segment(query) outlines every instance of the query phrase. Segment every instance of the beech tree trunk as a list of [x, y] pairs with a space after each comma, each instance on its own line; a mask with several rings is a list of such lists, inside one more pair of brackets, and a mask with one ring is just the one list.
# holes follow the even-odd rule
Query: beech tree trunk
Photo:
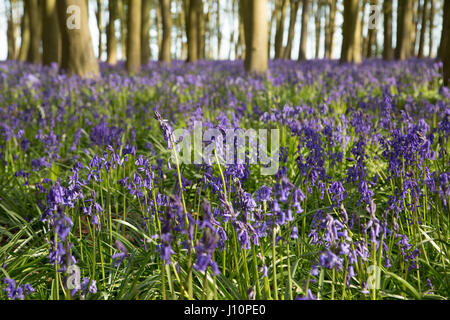
[[320, 22], [322, 6], [320, 2], [319, 1], [316, 5], [315, 22], [315, 59], [319, 59], [320, 40], [321, 30], [321, 26]]
[[43, 53], [43, 65], [49, 65], [55, 63], [60, 64], [61, 60], [61, 37], [59, 29], [57, 10], [57, 0], [44, 0], [42, 7], [43, 29], [42, 37]]
[[42, 26], [41, 22], [40, 11], [38, 5], [38, 0], [25, 0], [25, 5], [28, 9], [30, 22], [30, 44], [27, 56], [27, 62], [37, 64], [41, 62], [41, 54], [40, 50], [41, 44], [41, 26]]
[[205, 16], [203, 10], [203, 1], [201, 0], [194, 0], [196, 4], [195, 10], [197, 15], [197, 50], [198, 50], [197, 54], [197, 58], [201, 60], [205, 60], [205, 33], [206, 35], [205, 28]]
[[430, 3], [429, 18], [429, 49], [428, 56], [431, 58], [433, 55], [433, 40], [434, 20], [435, 11], [434, 4], [434, 0], [430, 0], [429, 3]]
[[246, 50], [246, 59], [245, 64], [247, 72], [258, 74], [265, 74], [268, 69], [268, 25], [267, 0], [249, 0], [245, 5], [245, 11], [246, 13], [244, 21], [245, 26]]
[[[371, 57], [376, 56], [377, 52], [376, 51], [376, 47], [377, 29], [375, 28], [368, 28], [367, 44], [366, 51], [366, 57], [370, 58]], [[373, 0], [368, 4], [378, 6], [378, 0]]]
[[128, 4], [127, 39], [127, 55], [126, 68], [129, 73], [134, 74], [140, 71], [141, 63], [141, 34], [140, 36], [141, 28], [141, 18], [142, 0], [129, 0]]
[[361, 38], [361, 21], [359, 13], [360, 11], [360, 5], [359, 0], [344, 0], [344, 10], [343, 35], [341, 58], [342, 63], [346, 62], [359, 63], [362, 61]]
[[[61, 69], [65, 70], [69, 73], [78, 75], [83, 78], [87, 78], [94, 77], [99, 75], [99, 65], [94, 53], [92, 40], [89, 28], [87, 4], [85, 0], [57, 0], [58, 19], [60, 28], [62, 43], [61, 65]], [[67, 12], [67, 8], [72, 5], [80, 8], [80, 28], [69, 28], [69, 22], [70, 16]]]
[[160, 0], [160, 3], [162, 16], [163, 34], [159, 60], [167, 64], [171, 63], [171, 38], [172, 18], [170, 10], [171, 0]]
[[330, 59], [332, 56], [334, 45], [335, 22], [336, 12], [337, 0], [329, 0], [327, 6], [328, 4], [329, 10], [329, 16], [327, 20], [325, 35], [325, 58]]
[[150, 59], [150, 31], [151, 23], [150, 16], [151, 4], [150, 0], [142, 0], [141, 26], [141, 64], [146, 65]]
[[188, 62], [196, 62], [199, 58], [199, 46], [198, 48], [199, 42], [199, 32], [198, 27], [199, 23], [198, 21], [199, 17], [198, 12], [200, 6], [201, 0], [190, 0], [189, 3], [188, 22], [187, 26], [188, 50]]
[[117, 6], [118, 14], [120, 21], [120, 38], [121, 52], [122, 58], [124, 61], [127, 57], [127, 39], [126, 35], [127, 17], [125, 7], [125, 0], [117, 0]]
[[16, 42], [17, 36], [17, 29], [15, 21], [14, 23], [13, 4], [14, 0], [10, 0], [10, 9], [8, 14], [7, 29], [7, 34], [8, 54], [7, 59], [10, 60], [15, 60], [17, 57], [17, 46]]
[[306, 49], [308, 32], [307, 27], [308, 29], [309, 8], [309, 0], [303, 0], [302, 7], [302, 15], [301, 34], [300, 39], [299, 54], [298, 59], [299, 61], [306, 60]]
[[29, 49], [30, 43], [30, 20], [28, 7], [24, 4], [24, 13], [22, 17], [21, 24], [21, 45], [18, 58], [21, 61], [26, 61]]
[[383, 59], [387, 60], [391, 60], [394, 58], [394, 54], [392, 44], [392, 23], [393, 15], [392, 4], [392, 0], [384, 0], [383, 4], [384, 28], [384, 38], [383, 55]]
[[291, 59], [292, 50], [292, 46], [295, 33], [295, 27], [298, 10], [300, 1], [298, 0], [290, 0], [290, 19], [289, 23], [288, 40], [286, 47], [283, 50], [284, 55], [283, 58], [286, 59]]
[[419, 44], [418, 55], [419, 58], [423, 58], [424, 56], [425, 36], [426, 29], [428, 17], [428, 1], [424, 0], [422, 11], [421, 25], [420, 34]]
[[407, 59], [411, 57], [414, 47], [413, 43], [414, 39], [413, 12], [414, 8], [413, 5], [413, 1], [399, 1], [398, 4], [397, 34], [397, 44], [395, 52], [395, 58], [401, 60]]
[[103, 30], [102, 11], [102, 0], [97, 0], [97, 8], [96, 13], [97, 23], [97, 27], [99, 32], [98, 47], [98, 59], [101, 60], [101, 57], [103, 53], [103, 44], [102, 40]]
[[117, 17], [117, 1], [108, 1], [109, 15], [109, 22], [107, 28], [107, 62], [112, 65], [115, 65], [117, 62], [117, 39], [115, 33], [115, 27], [114, 23]]
[[443, 66], [444, 86], [449, 86], [450, 82], [450, 0], [445, 0], [444, 5], [444, 13], [442, 33], [441, 44], [441, 54], [440, 58], [441, 58], [443, 62]]
[[275, 59], [280, 59], [283, 55], [283, 48], [284, 28], [284, 24], [286, 15], [287, 7], [287, 0], [279, 0], [280, 5], [274, 10], [277, 10], [277, 15], [276, 13], [277, 21], [276, 31], [275, 38]]

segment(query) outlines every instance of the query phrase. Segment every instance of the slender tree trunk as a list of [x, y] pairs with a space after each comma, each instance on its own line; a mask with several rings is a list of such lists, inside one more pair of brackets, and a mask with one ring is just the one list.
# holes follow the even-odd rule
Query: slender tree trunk
[[[125, 6], [125, 0], [117, 0], [117, 6], [118, 14], [120, 22], [120, 39], [121, 51], [122, 59], [125, 60], [127, 59], [127, 36], [126, 38], [127, 29], [126, 31], [127, 25], [127, 16]], [[109, 0], [112, 1], [114, 0]]]
[[286, 48], [283, 50], [284, 54], [283, 58], [286, 59], [291, 59], [292, 50], [292, 46], [295, 33], [295, 27], [298, 10], [300, 1], [298, 0], [290, 0], [290, 19], [289, 23], [288, 40]]
[[283, 47], [284, 29], [284, 25], [286, 14], [288, 1], [286, 0], [280, 0], [280, 5], [277, 10], [277, 24], [275, 38], [275, 59], [279, 59], [284, 56], [283, 55]]
[[141, 63], [141, 42], [141, 20], [142, 4], [142, 0], [129, 0], [128, 4], [127, 43], [127, 55], [126, 68], [128, 72], [132, 74], [136, 73], [140, 71]]
[[16, 24], [14, 21], [14, 17], [13, 8], [14, 0], [10, 0], [10, 9], [8, 14], [7, 29], [7, 34], [8, 54], [7, 59], [10, 60], [15, 60], [17, 57], [17, 47], [16, 43], [17, 35], [17, 29]]
[[188, 42], [188, 62], [196, 62], [199, 57], [198, 52], [199, 54], [199, 48], [198, 46], [199, 42], [198, 37], [199, 39], [198, 20], [198, 9], [200, 0], [189, 0], [188, 25], [187, 23], [188, 30], [187, 34]]
[[[376, 48], [377, 29], [375, 28], [371, 28], [368, 23], [368, 28], [367, 45], [366, 49], [365, 56], [369, 58], [375, 56], [376, 56], [377, 52]], [[368, 4], [378, 6], [378, 0], [373, 0]]]
[[322, 4], [319, 2], [318, 1], [316, 5], [315, 22], [315, 59], [318, 59], [319, 57], [320, 43], [321, 29], [321, 25], [320, 21], [321, 17]]
[[100, 61], [103, 53], [103, 44], [102, 40], [103, 30], [102, 11], [102, 0], [97, 0], [97, 8], [96, 12], [97, 26], [99, 32], [98, 47], [98, 58]]
[[[88, 14], [87, 4], [85, 0], [57, 0], [58, 18], [60, 28], [62, 43], [61, 68], [71, 74], [76, 74], [83, 78], [95, 77], [99, 75], [99, 69], [98, 62], [95, 56], [93, 46], [92, 40], [89, 29]], [[69, 28], [68, 20], [70, 17], [66, 10], [70, 6], [77, 6], [80, 10], [80, 28]]]
[[425, 36], [427, 23], [428, 13], [428, 1], [424, 0], [422, 11], [421, 27], [420, 32], [419, 48], [418, 55], [419, 58], [423, 58], [424, 56]]
[[360, 7], [359, 0], [344, 0], [344, 10], [343, 35], [341, 58], [341, 62], [348, 62], [359, 63], [362, 61], [361, 40], [361, 21], [359, 13], [360, 11]]
[[325, 58], [330, 59], [332, 56], [334, 45], [335, 22], [336, 12], [337, 0], [330, 0], [328, 1], [329, 11], [329, 19], [327, 19], [326, 29], [325, 36]]
[[246, 42], [250, 43], [246, 48], [246, 61], [245, 65], [248, 72], [259, 74], [263, 74], [267, 72], [268, 68], [268, 52], [267, 48], [268, 44], [268, 25], [267, 0], [252, 0], [247, 2], [246, 9], [247, 14], [244, 22], [247, 26], [245, 31], [250, 33], [246, 37]]
[[107, 62], [112, 65], [115, 65], [117, 62], [117, 39], [115, 33], [115, 21], [117, 17], [117, 1], [112, 1], [108, 1], [109, 15], [109, 22], [107, 28]]
[[384, 28], [384, 36], [383, 55], [383, 59], [387, 60], [391, 60], [394, 58], [394, 54], [392, 46], [392, 23], [393, 15], [392, 4], [392, 0], [384, 0], [383, 2]]
[[206, 35], [205, 28], [205, 17], [203, 7], [203, 1], [201, 0], [194, 0], [196, 3], [197, 25], [197, 51], [198, 49], [197, 55], [198, 59], [203, 60], [205, 59], [205, 33]]
[[150, 58], [150, 33], [151, 23], [150, 16], [151, 4], [151, 0], [142, 0], [141, 26], [141, 64], [146, 65]]
[[442, 33], [442, 38], [441, 42], [442, 48], [442, 52], [441, 58], [443, 62], [443, 66], [444, 84], [445, 86], [449, 86], [450, 82], [450, 0], [445, 0], [444, 5], [444, 13]]
[[28, 7], [24, 4], [24, 13], [22, 17], [21, 26], [21, 45], [19, 53], [19, 57], [18, 57], [20, 61], [26, 61], [29, 49], [30, 43], [30, 26], [29, 11]]
[[42, 6], [43, 28], [42, 38], [43, 52], [43, 65], [49, 65], [55, 63], [59, 64], [61, 60], [61, 37], [59, 29], [59, 25], [57, 11], [57, 0], [44, 0]]
[[[220, 4], [220, 0], [216, 0], [216, 28], [217, 44], [217, 48], [218, 52], [217, 55], [217, 59], [221, 60], [221, 47], [222, 37], [221, 26], [220, 21], [221, 23], [220, 16], [220, 11], [221, 7]], [[233, 28], [232, 34], [232, 38], [230, 42], [230, 49], [234, 39], [234, 30]], [[236, 2], [232, 1], [232, 13], [234, 16], [234, 9], [235, 3]]]
[[241, 1], [237, 0], [238, 2], [238, 7], [239, 25], [239, 29], [238, 42], [240, 50], [240, 59], [244, 60], [245, 62], [246, 44], [245, 28], [244, 19], [245, 19], [244, 15], [245, 13], [243, 9], [244, 5], [245, 4]]
[[172, 19], [171, 10], [170, 12], [171, 0], [160, 0], [160, 3], [162, 16], [163, 34], [161, 47], [159, 60], [167, 64], [171, 63], [171, 39]]
[[412, 46], [414, 39], [413, 35], [414, 31], [413, 22], [413, 1], [398, 1], [398, 11], [397, 34], [397, 45], [395, 51], [395, 58], [402, 60], [406, 59], [410, 57], [413, 50]]
[[435, 13], [434, 0], [430, 0], [429, 3], [430, 3], [429, 18], [429, 49], [428, 56], [431, 58], [433, 55], [433, 41], [434, 21], [434, 17]]
[[308, 28], [309, 6], [309, 0], [303, 0], [302, 7], [302, 18], [301, 33], [300, 40], [299, 53], [298, 60], [301, 61], [306, 60], [306, 49], [308, 32]]
[[37, 64], [41, 62], [41, 54], [40, 50], [41, 42], [41, 26], [42, 26], [39, 7], [38, 6], [38, 0], [25, 0], [25, 5], [28, 9], [30, 20], [30, 45], [29, 50], [27, 56], [27, 61], [31, 63]]

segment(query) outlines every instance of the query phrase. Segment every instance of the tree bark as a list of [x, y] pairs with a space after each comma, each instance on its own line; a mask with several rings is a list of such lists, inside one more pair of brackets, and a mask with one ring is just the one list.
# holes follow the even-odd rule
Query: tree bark
[[141, 26], [141, 64], [146, 65], [150, 59], [150, 33], [151, 23], [150, 16], [151, 4], [150, 0], [142, 0]]
[[16, 43], [17, 35], [17, 29], [16, 24], [14, 21], [13, 6], [14, 0], [10, 0], [10, 9], [8, 14], [7, 29], [7, 34], [8, 54], [7, 59], [10, 60], [15, 60], [17, 57], [17, 47]]
[[302, 17], [301, 34], [300, 39], [299, 54], [298, 59], [299, 61], [306, 60], [306, 49], [308, 32], [307, 28], [308, 28], [309, 6], [309, 0], [303, 0], [302, 7]]
[[245, 65], [248, 72], [258, 74], [265, 74], [268, 69], [268, 23], [267, 0], [252, 0], [247, 2], [246, 9], [247, 14], [245, 18], [244, 22], [247, 27], [245, 27], [246, 35], [246, 41], [250, 44], [246, 48], [246, 61]]
[[198, 37], [199, 37], [198, 22], [198, 9], [200, 0], [189, 0], [188, 24], [187, 25], [188, 29], [187, 33], [188, 43], [188, 62], [196, 62], [199, 57], [199, 50], [198, 46], [199, 42]]
[[115, 25], [114, 23], [117, 17], [117, 1], [112, 1], [108, 1], [109, 15], [109, 22], [107, 28], [107, 62], [112, 65], [115, 65], [117, 62], [117, 39], [115, 33]]
[[344, 0], [344, 19], [342, 33], [343, 31], [343, 36], [341, 56], [341, 62], [343, 63], [348, 62], [359, 63], [362, 61], [361, 38], [361, 21], [359, 13], [360, 11], [360, 5], [359, 0]]
[[383, 21], [384, 29], [384, 38], [383, 55], [383, 59], [387, 60], [391, 60], [394, 58], [394, 54], [392, 46], [392, 23], [393, 15], [392, 4], [392, 0], [384, 0], [383, 5], [383, 9], [384, 23]]
[[397, 45], [395, 51], [395, 58], [401, 60], [405, 59], [410, 58], [413, 51], [413, 44], [412, 46], [414, 40], [413, 35], [414, 31], [413, 22], [413, 1], [398, 1], [397, 40]]
[[41, 62], [41, 54], [40, 50], [41, 44], [41, 29], [42, 25], [41, 20], [38, 4], [38, 0], [25, 0], [25, 5], [28, 9], [30, 21], [30, 45], [29, 50], [27, 56], [27, 62], [37, 64]]
[[117, 6], [118, 14], [120, 22], [120, 35], [121, 55], [123, 60], [127, 59], [126, 53], [127, 55], [127, 39], [126, 35], [127, 21], [127, 17], [125, 7], [125, 0], [117, 0]]
[[21, 45], [18, 59], [21, 61], [26, 61], [30, 45], [30, 22], [29, 11], [28, 7], [24, 4], [24, 13], [22, 17], [21, 24]]
[[[221, 60], [221, 45], [222, 37], [220, 21], [220, 0], [217, 0], [216, 3], [216, 25], [217, 45], [217, 51], [218, 49], [217, 59]], [[232, 1], [232, 14], [234, 14], [234, 1]], [[231, 47], [231, 42], [232, 44], [234, 39], [232, 39], [231, 38], [230, 45], [230, 49]], [[233, 31], [232, 38], [234, 37], [234, 28]]]
[[127, 39], [127, 55], [126, 68], [129, 73], [134, 74], [140, 71], [141, 63], [141, 34], [140, 36], [141, 28], [141, 18], [142, 0], [129, 0], [128, 4]]
[[98, 59], [101, 60], [101, 57], [103, 53], [103, 46], [102, 37], [103, 31], [102, 12], [102, 0], [97, 0], [97, 8], [96, 12], [97, 26], [99, 32], [98, 47]]
[[55, 63], [60, 64], [61, 60], [61, 37], [59, 29], [59, 25], [57, 11], [57, 0], [44, 0], [42, 6], [43, 28], [42, 38], [43, 52], [43, 65], [49, 65]]
[[[377, 52], [376, 48], [377, 29], [375, 28], [369, 28], [368, 26], [368, 30], [367, 43], [366, 52], [365, 56], [369, 58], [376, 56]], [[368, 4], [378, 6], [378, 0], [373, 0]]]
[[444, 5], [444, 13], [442, 33], [441, 43], [442, 47], [442, 53], [441, 58], [443, 62], [443, 67], [444, 85], [449, 87], [450, 81], [450, 0], [445, 0]]
[[329, 13], [329, 19], [327, 19], [326, 29], [325, 34], [325, 58], [330, 59], [332, 56], [334, 45], [335, 22], [336, 12], [337, 0], [330, 0], [328, 1]]
[[197, 16], [197, 51], [198, 49], [197, 55], [198, 59], [203, 60], [205, 59], [205, 33], [206, 35], [205, 28], [205, 17], [203, 7], [203, 1], [201, 0], [193, 0], [196, 4], [195, 9]]
[[428, 14], [428, 2], [429, 1], [425, 0], [424, 1], [422, 9], [422, 15], [421, 24], [420, 35], [419, 44], [418, 57], [423, 59], [424, 55], [425, 37], [427, 22]]
[[275, 59], [280, 59], [283, 55], [283, 47], [284, 29], [284, 25], [286, 14], [288, 1], [286, 0], [281, 0], [280, 4], [277, 9], [276, 7], [277, 13], [277, 22], [275, 38]]
[[435, 11], [434, 4], [434, 0], [430, 0], [429, 3], [430, 3], [429, 18], [429, 49], [428, 56], [431, 58], [433, 55], [433, 40], [434, 20]]
[[292, 50], [292, 46], [295, 33], [295, 27], [298, 10], [300, 1], [298, 0], [290, 0], [290, 19], [289, 23], [288, 40], [286, 47], [283, 50], [284, 55], [283, 58], [286, 59], [291, 59]]
[[171, 0], [160, 0], [160, 2], [162, 17], [163, 32], [162, 41], [159, 59], [162, 62], [169, 64], [171, 61], [171, 40], [172, 18], [170, 8], [171, 4]]
[[[69, 73], [78, 75], [83, 78], [87, 78], [94, 77], [99, 75], [99, 69], [98, 62], [95, 56], [93, 46], [91, 35], [89, 30], [88, 13], [87, 5], [85, 0], [57, 0], [58, 19], [60, 28], [62, 43], [61, 65], [61, 69], [65, 70]], [[68, 20], [70, 17], [67, 12], [67, 8], [72, 5], [77, 6], [80, 10], [80, 28], [69, 28]]]
[[318, 59], [319, 57], [320, 42], [321, 30], [321, 25], [320, 21], [322, 8], [322, 4], [319, 2], [318, 1], [316, 5], [315, 22], [315, 59]]

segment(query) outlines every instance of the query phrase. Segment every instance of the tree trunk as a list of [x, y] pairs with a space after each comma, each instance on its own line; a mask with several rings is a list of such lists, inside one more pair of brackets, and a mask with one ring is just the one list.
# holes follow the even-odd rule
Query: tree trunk
[[299, 51], [298, 61], [306, 60], [306, 49], [308, 32], [307, 28], [308, 28], [309, 6], [309, 0], [303, 0], [302, 9], [302, 18], [301, 33]]
[[159, 59], [162, 62], [169, 64], [171, 61], [171, 40], [172, 18], [170, 8], [171, 4], [171, 0], [160, 0], [160, 2], [162, 17], [163, 32], [162, 41]]
[[128, 4], [127, 39], [127, 55], [126, 68], [129, 73], [134, 74], [140, 72], [141, 60], [141, 42], [141, 18], [142, 0], [129, 0]]
[[28, 9], [30, 21], [30, 45], [29, 50], [27, 56], [27, 61], [31, 63], [37, 64], [41, 62], [41, 55], [40, 51], [41, 39], [41, 19], [38, 4], [38, 0], [25, 0], [25, 5]]
[[188, 29], [187, 33], [188, 43], [188, 62], [196, 62], [199, 57], [199, 50], [198, 46], [199, 42], [198, 37], [199, 39], [198, 20], [198, 8], [200, 5], [201, 0], [190, 0], [189, 3], [188, 24], [187, 25]]
[[[217, 48], [218, 52], [217, 55], [217, 59], [221, 60], [221, 47], [222, 35], [220, 21], [220, 0], [217, 0], [216, 5], [216, 26], [217, 44]], [[232, 1], [232, 14], [234, 14], [234, 1]], [[234, 39], [231, 39], [230, 44], [230, 49], [232, 44]], [[234, 37], [234, 27], [233, 30], [232, 37]]]
[[[120, 23], [120, 38], [121, 52], [122, 60], [126, 60], [127, 48], [126, 49], [127, 43], [126, 31], [127, 21], [126, 22], [127, 18], [125, 7], [125, 0], [117, 0], [117, 7]], [[112, 1], [114, 0], [109, 0]]]
[[107, 28], [107, 62], [112, 65], [115, 65], [117, 62], [117, 41], [115, 33], [115, 27], [114, 23], [117, 17], [117, 1], [112, 1], [108, 1], [109, 15], [109, 22]]
[[424, 1], [422, 9], [422, 15], [421, 24], [420, 35], [419, 44], [418, 57], [423, 59], [424, 55], [425, 35], [427, 23], [428, 13], [428, 2], [429, 1], [425, 0]]
[[[368, 24], [368, 30], [367, 43], [366, 52], [365, 56], [369, 58], [375, 56], [376, 56], [377, 52], [376, 48], [377, 29], [375, 28], [371, 28]], [[378, 6], [378, 0], [373, 0], [368, 4]]]
[[22, 17], [21, 24], [21, 45], [18, 59], [21, 61], [26, 61], [30, 45], [30, 22], [29, 11], [28, 7], [24, 4], [24, 13]]
[[246, 42], [250, 44], [246, 48], [246, 61], [245, 65], [248, 72], [258, 74], [263, 74], [267, 72], [268, 68], [268, 23], [267, 0], [252, 0], [247, 2], [246, 9], [247, 14], [244, 21], [247, 26], [245, 31], [250, 33], [246, 37]]
[[[89, 30], [88, 13], [87, 5], [85, 0], [57, 0], [58, 18], [61, 34], [62, 44], [61, 65], [61, 69], [65, 70], [69, 73], [78, 75], [83, 78], [95, 77], [99, 75], [99, 69], [98, 62], [95, 56], [93, 46], [91, 35]], [[70, 6], [77, 6], [80, 10], [80, 28], [73, 27], [69, 28], [71, 19], [74, 16], [73, 13], [68, 14], [66, 9]]]
[[325, 35], [325, 58], [330, 59], [332, 56], [334, 45], [335, 22], [336, 12], [337, 0], [329, 0], [328, 4], [329, 8], [329, 18], [327, 21]]
[[17, 35], [17, 29], [15, 21], [14, 23], [13, 5], [13, 1], [15, 0], [10, 0], [10, 9], [8, 14], [7, 29], [7, 34], [8, 54], [7, 59], [10, 60], [15, 60], [17, 57], [17, 47], [16, 43]]
[[57, 0], [44, 0], [42, 6], [43, 28], [42, 38], [43, 52], [43, 65], [49, 65], [55, 63], [59, 64], [61, 60], [61, 37], [59, 29], [57, 10]]
[[238, 39], [238, 43], [240, 50], [240, 59], [244, 60], [245, 62], [245, 51], [246, 45], [245, 38], [246, 40], [245, 33], [245, 28], [244, 19], [245, 19], [244, 15], [243, 6], [244, 6], [243, 2], [238, 0], [238, 10], [239, 24]]
[[151, 4], [150, 0], [142, 0], [141, 26], [141, 64], [146, 65], [150, 59], [150, 31], [151, 23], [150, 16]]
[[344, 0], [344, 9], [343, 36], [341, 58], [341, 62], [348, 62], [359, 63], [362, 61], [361, 40], [361, 21], [359, 13], [360, 7], [359, 0]]
[[450, 82], [450, 0], [445, 0], [444, 5], [444, 13], [442, 33], [441, 43], [442, 47], [442, 54], [441, 58], [443, 62], [443, 66], [444, 84], [445, 86], [449, 86]]
[[205, 17], [203, 7], [203, 1], [201, 0], [194, 0], [196, 4], [195, 8], [197, 16], [197, 51], [198, 49], [197, 55], [198, 59], [203, 60], [205, 59]]
[[394, 58], [394, 54], [392, 46], [392, 22], [393, 16], [392, 18], [393, 13], [392, 6], [392, 0], [384, 0], [383, 4], [384, 26], [384, 38], [383, 55], [383, 59], [387, 60], [391, 60]]
[[277, 22], [275, 38], [275, 59], [280, 59], [283, 55], [283, 47], [284, 29], [284, 25], [286, 14], [288, 1], [286, 0], [279, 0], [281, 1], [279, 7], [278, 5], [277, 14]]
[[320, 20], [321, 16], [322, 5], [319, 1], [316, 5], [315, 22], [315, 59], [318, 59], [319, 57], [320, 44], [321, 26]]
[[428, 56], [431, 58], [433, 55], [433, 40], [434, 20], [435, 11], [434, 4], [434, 0], [430, 0], [429, 3], [430, 3], [429, 18], [429, 49]]
[[414, 31], [413, 20], [413, 1], [398, 1], [398, 8], [397, 37], [397, 45], [395, 51], [395, 59], [403, 60], [411, 57], [411, 55], [413, 48], [412, 44], [414, 40], [413, 35]]
[[103, 46], [102, 37], [103, 31], [102, 12], [102, 0], [97, 0], [97, 8], [96, 13], [97, 23], [97, 27], [99, 32], [98, 47], [98, 59], [101, 60], [101, 57], [103, 53]]
[[289, 23], [288, 40], [286, 48], [284, 48], [284, 54], [283, 58], [286, 59], [291, 59], [292, 49], [292, 45], [294, 37], [295, 31], [295, 27], [298, 10], [300, 1], [298, 0], [290, 0], [290, 19]]

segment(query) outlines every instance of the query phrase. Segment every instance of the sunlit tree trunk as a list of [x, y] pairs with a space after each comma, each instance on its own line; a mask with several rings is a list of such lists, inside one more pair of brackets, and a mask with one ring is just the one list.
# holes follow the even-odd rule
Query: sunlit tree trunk
[[[377, 29], [372, 27], [368, 24], [368, 29], [367, 44], [365, 56], [369, 58], [375, 56], [376, 56], [377, 52], [376, 47]], [[369, 2], [370, 5], [374, 5], [378, 6], [378, 0], [373, 0]]]
[[246, 61], [245, 65], [248, 72], [258, 74], [263, 74], [267, 72], [268, 68], [268, 52], [267, 48], [268, 44], [268, 19], [267, 0], [249, 0], [245, 6], [245, 11], [246, 13], [244, 22], [246, 35]]
[[428, 56], [431, 58], [433, 55], [433, 40], [434, 20], [435, 11], [434, 4], [434, 0], [430, 0], [429, 3], [430, 3], [429, 18], [429, 49]]
[[115, 21], [117, 17], [117, 1], [108, 1], [109, 17], [109, 22], [107, 28], [107, 62], [112, 65], [115, 65], [117, 62], [117, 40], [115, 32]]
[[284, 55], [283, 58], [286, 59], [291, 59], [292, 50], [292, 46], [294, 38], [295, 32], [295, 26], [300, 0], [290, 0], [290, 17], [288, 35], [288, 39], [287, 44], [283, 51], [284, 51]]
[[97, 22], [97, 26], [99, 34], [98, 43], [98, 58], [100, 61], [103, 53], [103, 46], [102, 37], [103, 33], [102, 8], [102, 0], [97, 0], [97, 7], [96, 14]]
[[198, 50], [197, 54], [197, 58], [201, 60], [205, 59], [205, 17], [203, 7], [203, 1], [201, 0], [193, 0], [196, 4], [195, 10], [197, 15], [197, 50]]
[[280, 4], [277, 9], [276, 7], [277, 13], [277, 23], [275, 37], [275, 59], [280, 59], [283, 55], [283, 47], [284, 29], [284, 25], [286, 14], [288, 1], [286, 0], [280, 0]]
[[171, 63], [171, 40], [172, 18], [170, 8], [171, 4], [171, 0], [160, 0], [160, 2], [162, 17], [163, 33], [160, 53], [159, 60], [167, 64]]
[[424, 1], [422, 9], [422, 16], [421, 23], [420, 36], [419, 43], [418, 56], [419, 58], [423, 58], [425, 54], [424, 53], [425, 39], [426, 29], [428, 17], [428, 2], [429, 1], [425, 0]]
[[13, 8], [14, 0], [10, 0], [10, 9], [8, 14], [7, 29], [7, 34], [8, 54], [7, 59], [10, 60], [15, 60], [17, 57], [17, 46], [16, 42], [17, 38], [17, 27], [14, 18]]
[[306, 49], [308, 32], [307, 27], [308, 29], [309, 8], [309, 0], [303, 0], [302, 7], [302, 16], [301, 31], [300, 40], [299, 53], [298, 60], [303, 61], [301, 60], [306, 60]]
[[21, 61], [26, 61], [29, 49], [30, 43], [30, 20], [28, 7], [24, 4], [24, 13], [22, 17], [21, 24], [21, 45], [18, 58]]
[[[221, 7], [220, 4], [220, 0], [216, 0], [216, 25], [217, 45], [217, 49], [218, 53], [217, 54], [217, 59], [221, 59], [221, 46], [222, 38], [220, 14]], [[233, 28], [232, 34], [232, 38], [230, 42], [230, 49], [234, 39], [234, 30]], [[232, 1], [232, 14], [234, 14], [234, 7], [235, 3], [236, 2]]]
[[244, 13], [243, 9], [242, 9], [244, 5], [242, 1], [237, 0], [238, 2], [238, 11], [239, 23], [238, 42], [238, 46], [240, 50], [240, 56], [239, 54], [240, 59], [244, 60], [245, 62], [245, 48], [246, 44], [245, 40], [245, 36]]
[[57, 0], [43, 0], [42, 6], [43, 30], [42, 36], [43, 56], [43, 65], [49, 65], [55, 63], [59, 64], [61, 60], [61, 37], [59, 29], [57, 10]]
[[[94, 77], [99, 75], [99, 65], [94, 53], [93, 45], [89, 27], [87, 2], [84, 0], [57, 0], [58, 18], [60, 28], [62, 43], [61, 65], [61, 69], [65, 70], [69, 73], [78, 75], [83, 78], [87, 78]], [[70, 6], [77, 6], [80, 10], [80, 28], [74, 27], [69, 28], [70, 24], [68, 23], [69, 15], [66, 10]]]
[[201, 0], [190, 0], [189, 3], [188, 21], [187, 26], [188, 50], [188, 62], [196, 62], [199, 58], [199, 50], [200, 52], [199, 43], [200, 32], [198, 28], [199, 24], [199, 11], [201, 4]]
[[126, 31], [127, 25], [127, 18], [125, 4], [126, 0], [117, 0], [117, 6], [118, 14], [120, 22], [120, 43], [122, 59], [124, 60], [128, 57], [126, 55], [127, 53], [127, 47], [126, 49], [127, 43]]
[[29, 50], [27, 56], [27, 61], [31, 63], [37, 64], [41, 62], [41, 54], [40, 50], [41, 46], [41, 29], [42, 25], [41, 21], [40, 12], [38, 5], [38, 0], [25, 0], [25, 5], [28, 9], [30, 21], [30, 45]]
[[316, 6], [315, 21], [315, 59], [318, 59], [319, 57], [320, 43], [321, 29], [321, 25], [320, 21], [321, 17], [322, 5], [320, 2], [317, 2]]
[[330, 59], [332, 55], [334, 47], [335, 22], [336, 12], [337, 0], [329, 0], [328, 2], [329, 12], [329, 16], [327, 20], [325, 35], [325, 58]]
[[128, 4], [127, 39], [127, 55], [126, 68], [128, 72], [132, 74], [136, 73], [140, 71], [141, 61], [141, 42], [141, 20], [142, 0], [129, 0]]
[[413, 51], [414, 32], [413, 19], [413, 1], [398, 1], [397, 37], [397, 45], [395, 51], [395, 58], [401, 60], [406, 59], [410, 57]]
[[141, 26], [141, 64], [146, 65], [150, 58], [150, 32], [151, 22], [150, 18], [151, 2], [150, 0], [142, 0]]
[[440, 56], [443, 62], [444, 66], [443, 70], [444, 80], [444, 85], [449, 87], [450, 81], [450, 0], [445, 0], [444, 5], [444, 13], [442, 33], [442, 38], [441, 43], [442, 49], [441, 56]]
[[387, 60], [391, 60], [394, 57], [392, 45], [392, 21], [393, 17], [392, 4], [392, 0], [384, 0], [383, 3], [383, 12], [384, 20], [383, 24], [384, 28], [384, 36], [383, 55], [383, 59]]
[[341, 56], [341, 62], [348, 62], [359, 63], [362, 61], [361, 38], [361, 19], [359, 14], [360, 10], [360, 5], [359, 0], [344, 0], [344, 13], [343, 32], [343, 36]]

